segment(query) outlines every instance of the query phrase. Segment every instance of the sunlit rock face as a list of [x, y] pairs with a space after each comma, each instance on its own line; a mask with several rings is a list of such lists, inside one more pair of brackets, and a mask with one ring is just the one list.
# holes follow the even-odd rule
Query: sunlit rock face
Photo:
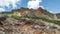
[[[57, 29], [57, 27], [49, 25], [49, 26], [42, 22], [34, 20], [23, 19], [19, 19], [9, 18], [4, 19], [6, 18], [0, 18], [0, 33], [3, 34], [60, 34], [60, 29]], [[1, 20], [2, 19], [4, 20]]]
[[44, 13], [44, 8], [43, 10], [40, 6], [36, 11], [36, 13]]
[[31, 17], [36, 17], [34, 16], [42, 17], [46, 18], [51, 19], [52, 16], [53, 18], [53, 14], [50, 13], [46, 10], [40, 7], [36, 9], [22, 8], [15, 10], [13, 10], [11, 11], [13, 15], [18, 16], [26, 16], [27, 15]]

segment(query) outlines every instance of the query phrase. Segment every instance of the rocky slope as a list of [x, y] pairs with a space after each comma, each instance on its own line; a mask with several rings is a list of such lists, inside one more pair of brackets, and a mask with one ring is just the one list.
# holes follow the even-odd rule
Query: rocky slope
[[[21, 8], [21, 9], [16, 10], [19, 13], [20, 12], [22, 14], [22, 16], [27, 14], [28, 16], [25, 16], [25, 17], [28, 17], [29, 15], [30, 19], [28, 18], [26, 19], [26, 18], [23, 18], [23, 17], [22, 18], [19, 18], [17, 17], [18, 19], [16, 19], [11, 17], [2, 17], [0, 16], [0, 34], [60, 34], [60, 26], [59, 25], [60, 25], [60, 23], [59, 23], [60, 21], [55, 21], [56, 17], [55, 17], [56, 15], [49, 13], [47, 10], [45, 10], [40, 7], [38, 9], [34, 10], [35, 9]], [[48, 20], [47, 19], [54, 19], [54, 21]], [[15, 12], [15, 10], [13, 10], [13, 13]], [[59, 25], [56, 25], [57, 23], [58, 22]], [[54, 23], [50, 23], [50, 22], [54, 22]], [[34, 17], [36, 20], [34, 20]], [[41, 16], [42, 18], [40, 18]], [[46, 20], [45, 18], [47, 18]], [[44, 20], [43, 22], [42, 20]], [[42, 19], [42, 20], [39, 19]], [[11, 14], [9, 13], [9, 14]], [[14, 16], [15, 17], [15, 16]], [[32, 18], [31, 17], [32, 17]], [[55, 24], [54, 24], [55, 23]]]
[[[33, 17], [34, 16], [42, 17], [50, 19], [48, 18], [54, 18], [53, 14], [44, 9], [40, 7], [38, 9], [34, 9], [22, 8], [20, 10], [21, 13], [25, 15], [26, 14], [28, 14], [28, 15]], [[27, 12], [28, 13], [26, 13], [26, 12]]]
[[20, 18], [18, 19], [10, 18], [0, 17], [0, 34], [60, 34], [60, 26], [58, 27], [54, 25], [49, 24], [38, 20], [25, 19]]

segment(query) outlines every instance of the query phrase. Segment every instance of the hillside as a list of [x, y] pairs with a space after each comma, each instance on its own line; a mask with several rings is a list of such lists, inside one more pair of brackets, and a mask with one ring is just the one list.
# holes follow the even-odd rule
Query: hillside
[[0, 15], [1, 15], [0, 18], [0, 34], [4, 34], [2, 33], [7, 34], [59, 34], [60, 32], [60, 21], [56, 20], [56, 16], [57, 18], [56, 14], [53, 14], [44, 9], [43, 10], [40, 6], [38, 9], [34, 9], [22, 8], [15, 10], [10, 11], [12, 12], [2, 12]]
[[18, 15], [18, 13], [20, 13], [19, 17], [21, 15], [22, 16], [27, 15], [32, 16], [30, 15], [35, 16], [44, 17], [50, 19], [48, 18], [53, 18], [53, 14], [51, 13], [47, 10], [43, 9], [40, 7], [37, 9], [33, 9], [25, 8], [21, 7], [20, 9], [13, 10], [9, 12], [10, 11], [6, 12], [2, 12], [2, 14], [14, 14]]
[[15, 10], [10, 11], [13, 13], [17, 12], [15, 13], [20, 13], [21, 17], [22, 16], [26, 15], [34, 17], [35, 16], [42, 17], [50, 19], [54, 18], [53, 14], [48, 12], [47, 10], [43, 9], [40, 7], [38, 9], [34, 9], [24, 8], [22, 6], [22, 8]]
[[60, 18], [60, 13], [57, 13], [56, 15], [59, 20]]
[[2, 33], [7, 34], [59, 34], [60, 32], [60, 26], [52, 24], [51, 24], [37, 20], [28, 19], [22, 18], [16, 19], [8, 17], [9, 18], [4, 17], [0, 17], [0, 34], [4, 34]]
[[59, 14], [53, 14], [48, 11], [48, 10], [43, 9], [40, 7], [37, 9], [33, 9], [25, 8], [21, 7], [20, 9], [13, 10], [10, 12], [3, 12], [1, 13], [5, 15], [4, 16], [8, 17], [19, 18], [23, 18], [34, 19], [41, 20], [47, 22], [49, 22], [60, 25], [60, 22], [59, 24], [60, 20], [59, 19], [58, 21], [59, 17], [58, 18]]

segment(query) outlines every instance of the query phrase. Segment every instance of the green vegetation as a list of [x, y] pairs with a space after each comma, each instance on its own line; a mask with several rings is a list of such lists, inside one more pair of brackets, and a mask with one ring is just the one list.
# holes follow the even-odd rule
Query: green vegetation
[[34, 16], [35, 17], [31, 16], [33, 17], [26, 15], [20, 17], [12, 14], [5, 14], [5, 16], [11, 17], [16, 19], [23, 18], [33, 19], [37, 20], [41, 20], [46, 22], [53, 23], [60, 25], [60, 21], [54, 20], [50, 20], [46, 18], [42, 17]]
[[36, 17], [38, 16], [32, 17], [27, 15], [23, 17], [31, 19], [33, 19], [45, 21], [50, 23], [54, 23], [58, 25], [60, 25], [60, 21], [56, 20], [50, 20], [46, 18], [40, 17]]

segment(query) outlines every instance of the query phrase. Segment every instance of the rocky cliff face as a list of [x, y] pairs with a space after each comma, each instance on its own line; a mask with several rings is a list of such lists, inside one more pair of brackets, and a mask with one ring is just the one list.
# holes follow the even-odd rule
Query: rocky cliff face
[[54, 26], [48, 25], [47, 24], [37, 20], [25, 19], [20, 19], [8, 18], [2, 17], [4, 18], [0, 18], [0, 34], [60, 34], [60, 29], [57, 29], [59, 28]]
[[36, 11], [37, 14], [43, 13], [44, 15], [44, 8], [43, 10], [40, 6]]
[[10, 11], [12, 12], [2, 12], [2, 14], [6, 13], [4, 14], [9, 14], [10, 15], [11, 14], [19, 16], [23, 16], [27, 15], [31, 16], [35, 16], [47, 18], [49, 19], [50, 17], [52, 19], [54, 17], [53, 14], [50, 13], [46, 10], [40, 7], [38, 9], [34, 9], [22, 8], [15, 10]]
[[[23, 9], [22, 10], [21, 12], [25, 13], [23, 14], [34, 15], [40, 17], [49, 18], [47, 19], [52, 18], [50, 19], [54, 18], [53, 14], [48, 12], [48, 11], [40, 7], [39, 8], [35, 10], [33, 9], [25, 9], [27, 8]], [[23, 10], [24, 10], [24, 11], [23, 12]], [[26, 14], [26, 12], [27, 12], [27, 13]]]

